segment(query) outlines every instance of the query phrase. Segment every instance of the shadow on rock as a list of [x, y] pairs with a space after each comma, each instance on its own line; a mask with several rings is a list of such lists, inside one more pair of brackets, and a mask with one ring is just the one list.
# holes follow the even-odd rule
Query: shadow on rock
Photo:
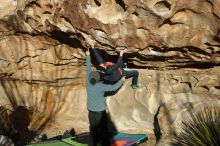
[[30, 115], [31, 117], [31, 112], [26, 108], [23, 106], [18, 106], [10, 115], [10, 120], [12, 123], [14, 127], [18, 133], [16, 138], [14, 139], [12, 138], [15, 143], [15, 146], [24, 146], [32, 141], [37, 134], [38, 133], [34, 131], [30, 131], [28, 128], [28, 126], [31, 120]]

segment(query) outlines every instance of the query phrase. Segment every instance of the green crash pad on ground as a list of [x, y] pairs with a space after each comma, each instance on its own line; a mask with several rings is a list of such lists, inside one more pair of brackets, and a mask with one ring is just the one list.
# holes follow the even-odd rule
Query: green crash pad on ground
[[26, 145], [29, 146], [73, 146], [71, 145], [66, 143], [61, 141], [62, 140], [49, 140], [47, 141], [34, 144]]
[[[84, 134], [77, 135], [73, 137], [66, 138], [59, 140], [50, 140], [42, 142], [35, 144], [27, 145], [30, 146], [86, 146], [88, 145], [89, 133], [82, 133]], [[149, 138], [148, 137], [146, 134], [130, 134], [122, 133], [118, 133], [114, 135], [111, 141], [111, 146], [131, 146], [136, 145], [145, 141]]]

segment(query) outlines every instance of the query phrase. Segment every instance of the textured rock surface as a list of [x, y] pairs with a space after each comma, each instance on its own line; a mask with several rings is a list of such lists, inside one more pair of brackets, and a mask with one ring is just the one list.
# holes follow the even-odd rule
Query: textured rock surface
[[0, 94], [1, 98], [0, 103], [10, 109], [14, 109], [20, 105], [27, 107], [31, 112], [30, 129], [39, 130], [46, 133], [50, 136], [61, 134], [67, 129], [74, 128], [79, 132], [88, 130], [85, 85], [85, 60], [84, 51], [86, 42], [101, 49], [105, 59], [115, 61], [117, 57], [117, 49], [128, 47], [128, 52], [123, 56], [129, 68], [139, 69], [142, 88], [135, 90], [131, 89], [129, 79], [116, 95], [107, 98], [108, 109], [115, 126], [122, 131], [145, 133], [155, 133], [160, 132], [164, 135], [171, 133], [178, 129], [179, 124], [182, 119], [186, 119], [188, 111], [196, 110], [207, 105], [219, 106], [220, 88], [219, 68], [220, 58], [220, 0], [196, 0], [192, 1], [184, 0], [109, 0], [8, 0], [1, 2], [0, 8]]
[[0, 143], [1, 145], [14, 146], [14, 144], [11, 139], [5, 136], [1, 135], [0, 136]]
[[[156, 129], [154, 124], [158, 124], [164, 133], [171, 133], [175, 131], [178, 127], [179, 122], [184, 119], [188, 111], [195, 110], [195, 111], [199, 110], [199, 107], [205, 107], [205, 105], [215, 106], [219, 107], [219, 77], [218, 72], [214, 72], [207, 76], [205, 72], [196, 73], [187, 71], [188, 72], [182, 72], [176, 71], [176, 73], [170, 72], [151, 71], [139, 70], [141, 74], [140, 76], [143, 87], [136, 90], [132, 90], [130, 86], [131, 82], [127, 81], [117, 95], [108, 99], [108, 103], [111, 114], [112, 112], [112, 117], [116, 122], [117, 126], [123, 129], [140, 130], [149, 130], [152, 132]], [[210, 86], [207, 82], [203, 86], [204, 79], [208, 79], [210, 83], [211, 82], [216, 82]]]
[[[77, 45], [67, 40], [74, 37], [78, 39], [83, 36], [89, 44], [95, 45], [106, 51], [110, 54], [114, 54], [116, 48], [124, 47], [128, 47], [129, 53], [127, 60], [131, 65], [137, 65], [137, 67], [150, 68], [161, 68], [159, 67], [174, 68], [190, 67], [199, 68], [201, 67], [206, 68], [219, 64], [219, 48], [220, 42], [219, 35], [219, 19], [220, 15], [219, 8], [220, 2], [217, 0], [208, 1], [204, 0], [197, 0], [190, 2], [183, 0], [169, 0], [159, 1], [155, 0], [141, 1], [135, 1], [95, 0], [56, 1], [38, 0], [27, 0], [19, 1], [9, 0], [1, 6], [0, 12], [5, 12], [1, 14], [3, 23], [4, 21], [8, 25], [3, 28], [8, 29], [12, 28], [19, 32], [35, 34], [47, 34], [55, 38], [74, 47]], [[5, 33], [9, 31], [1, 31]], [[3, 11], [7, 8], [7, 11]]]

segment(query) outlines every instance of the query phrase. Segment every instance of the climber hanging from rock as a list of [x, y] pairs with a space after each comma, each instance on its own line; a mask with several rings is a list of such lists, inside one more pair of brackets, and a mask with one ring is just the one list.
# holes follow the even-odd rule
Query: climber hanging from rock
[[100, 77], [100, 73], [97, 71], [92, 71], [90, 51], [91, 49], [87, 48], [86, 55], [86, 83], [87, 99], [87, 103], [88, 115], [89, 123], [90, 135], [89, 146], [97, 146], [100, 140], [102, 146], [110, 146], [111, 142], [109, 136], [108, 126], [106, 108], [106, 99], [104, 96], [105, 92], [115, 91], [119, 89], [122, 85], [125, 80], [125, 77], [121, 77], [115, 84], [106, 84], [102, 81]]
[[134, 70], [125, 70], [124, 68], [125, 66], [122, 60], [122, 57], [126, 50], [121, 50], [119, 54], [119, 57], [116, 64], [115, 64], [111, 62], [106, 62], [99, 53], [97, 49], [95, 48], [90, 49], [92, 50], [95, 56], [98, 61], [97, 71], [99, 71], [102, 79], [103, 79], [105, 83], [114, 83], [121, 79], [122, 76], [124, 76], [127, 78], [133, 77], [132, 78], [132, 85], [131, 85], [133, 89], [139, 88], [140, 87], [140, 83], [138, 83], [138, 78], [139, 74], [138, 71]]

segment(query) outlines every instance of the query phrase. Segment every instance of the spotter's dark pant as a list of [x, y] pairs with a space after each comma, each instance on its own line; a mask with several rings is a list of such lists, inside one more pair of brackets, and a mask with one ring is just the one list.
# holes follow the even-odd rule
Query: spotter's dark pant
[[90, 133], [90, 137], [89, 146], [97, 146], [98, 143], [101, 143], [102, 146], [110, 146], [110, 141], [108, 127], [108, 123], [106, 111], [102, 111], [98, 112], [89, 111], [89, 116], [88, 114], [89, 121], [90, 127], [89, 125]]

